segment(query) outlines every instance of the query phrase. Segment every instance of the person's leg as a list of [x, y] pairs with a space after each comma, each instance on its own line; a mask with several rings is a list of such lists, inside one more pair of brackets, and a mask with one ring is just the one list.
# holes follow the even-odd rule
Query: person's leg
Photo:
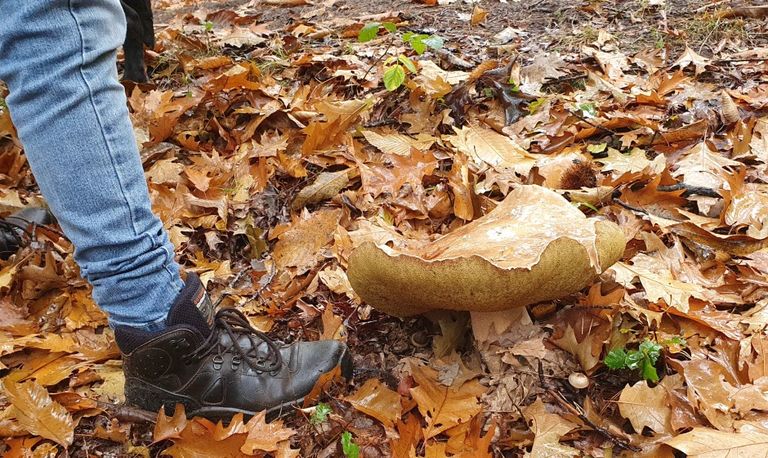
[[272, 416], [303, 400], [322, 376], [337, 367], [348, 380], [352, 375], [352, 359], [346, 346], [338, 341], [304, 342], [281, 345], [253, 328], [246, 317], [234, 308], [214, 311], [203, 285], [193, 273], [182, 286], [171, 246], [159, 220], [151, 213], [150, 202], [126, 107], [124, 92], [116, 80], [115, 51], [125, 35], [125, 20], [118, 0], [0, 0], [0, 14], [6, 22], [0, 30], [0, 77], [10, 85], [8, 104], [38, 183], [66, 233], [76, 246], [76, 258], [86, 278], [93, 284], [95, 298], [115, 326], [115, 337], [123, 355], [126, 402], [151, 411], [183, 402], [189, 415], [203, 415], [219, 420], [240, 412], [251, 416], [266, 409]]
[[66, 234], [75, 245], [75, 257], [83, 275], [92, 285], [95, 300], [109, 316], [111, 325], [124, 325], [152, 330], [162, 330], [170, 306], [183, 286], [174, 257], [174, 250], [160, 221], [152, 212], [146, 183], [127, 109], [124, 89], [118, 82], [115, 64], [116, 49], [122, 44], [126, 32], [125, 17], [119, 0], [0, 0], [0, 17], [4, 18], [0, 32], [0, 79], [6, 82], [10, 92], [7, 103], [32, 170], [43, 194]]

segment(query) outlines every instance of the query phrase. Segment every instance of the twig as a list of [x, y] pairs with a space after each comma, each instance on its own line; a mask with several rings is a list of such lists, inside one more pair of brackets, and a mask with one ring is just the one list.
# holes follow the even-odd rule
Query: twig
[[699, 195], [709, 197], [721, 198], [722, 196], [716, 191], [710, 188], [703, 187], [697, 186], [689, 185], [685, 183], [677, 183], [673, 185], [663, 185], [657, 186], [657, 190], [661, 192], [672, 192], [680, 190], [685, 190], [684, 196], [695, 194], [695, 195]]
[[639, 212], [639, 213], [648, 214], [648, 212], [644, 209], [632, 206], [624, 202], [617, 198], [614, 198], [613, 201], [615, 202], [622, 207], [623, 207], [632, 211]]
[[617, 446], [621, 448], [635, 452], [641, 452], [640, 448], [631, 444], [622, 438], [616, 436], [606, 429], [593, 423], [586, 415], [585, 411], [583, 409], [579, 404], [570, 402], [563, 397], [559, 392], [549, 389], [548, 392], [559, 404], [573, 414], [580, 418], [587, 426], [607, 439]]
[[768, 57], [763, 57], [761, 58], [740, 58], [726, 59], [722, 59], [716, 60], [711, 63], [713, 65], [718, 65], [731, 63], [736, 62], [760, 62], [768, 60]]
[[587, 78], [589, 76], [586, 74], [576, 74], [578, 75], [573, 75], [556, 78], [551, 78], [544, 81], [543, 85], [546, 86], [560, 84]]
[[726, 3], [730, 0], [722, 0], [700, 7], [693, 11], [696, 13], [699, 13], [704, 11], [708, 9], [719, 5], [725, 3]]
[[439, 57], [447, 62], [451, 65], [458, 68], [465, 70], [471, 69], [475, 67], [475, 65], [445, 49], [437, 49], [435, 52]]
[[594, 123], [585, 118], [576, 112], [568, 110], [569, 113], [577, 118], [593, 127], [608, 133], [612, 135], [619, 135], [618, 133], [610, 129], [600, 125]]
[[154, 424], [158, 414], [138, 408], [122, 404], [114, 404], [96, 401], [97, 407], [107, 413], [110, 417], [115, 418], [119, 421], [124, 421], [137, 423], [142, 422], [148, 422]]
[[375, 60], [367, 70], [362, 79], [364, 81], [373, 68], [377, 66], [381, 61], [388, 53], [394, 42], [393, 36], [395, 35], [390, 35], [389, 43], [388, 43], [387, 47], [383, 53]]

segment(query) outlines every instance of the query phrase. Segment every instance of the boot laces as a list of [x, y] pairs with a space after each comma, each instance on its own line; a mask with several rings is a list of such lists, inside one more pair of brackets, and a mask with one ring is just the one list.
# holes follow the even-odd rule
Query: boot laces
[[[191, 360], [199, 360], [209, 355], [215, 350], [218, 357], [222, 357], [225, 352], [233, 353], [245, 362], [248, 366], [257, 371], [272, 372], [283, 366], [283, 360], [278, 345], [264, 333], [252, 327], [246, 317], [240, 311], [233, 308], [225, 308], [217, 311], [214, 320], [213, 329], [206, 340], [187, 357]], [[231, 342], [230, 346], [222, 345], [220, 339], [222, 332], [229, 336]], [[266, 343], [268, 350], [266, 356], [259, 354], [257, 347], [262, 343]], [[250, 344], [247, 349], [242, 347], [238, 339], [242, 336], [246, 336]]]

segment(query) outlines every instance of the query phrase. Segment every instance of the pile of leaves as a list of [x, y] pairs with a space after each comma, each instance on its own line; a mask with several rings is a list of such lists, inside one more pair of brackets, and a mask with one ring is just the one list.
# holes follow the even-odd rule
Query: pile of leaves
[[[692, 456], [756, 456], [768, 445], [768, 137], [766, 52], [723, 43], [720, 58], [706, 58], [690, 48], [671, 56], [662, 47], [624, 55], [613, 36], [603, 31], [577, 51], [485, 61], [471, 69], [443, 68], [433, 61], [440, 40], [414, 29], [397, 12], [354, 20], [300, 21], [275, 31], [244, 9], [180, 15], [161, 32], [150, 63], [154, 85], [128, 86], [129, 104], [155, 211], [162, 218], [186, 270], [197, 272], [221, 305], [239, 307], [257, 327], [285, 340], [345, 339], [355, 355], [356, 371], [352, 386], [321, 385], [295, 415], [267, 424], [263, 415], [218, 424], [183, 413], [145, 412], [123, 405], [120, 353], [72, 258], [72, 246], [55, 227], [37, 227], [28, 246], [0, 265], [0, 428], [5, 456], [52, 456], [62, 451], [149, 456], [161, 451], [172, 456], [465, 456], [673, 456], [676, 450]], [[356, 231], [377, 226], [417, 240], [431, 240], [491, 211], [509, 192], [524, 183], [554, 189], [584, 212], [618, 222], [629, 242], [623, 258], [586, 291], [552, 302], [496, 313], [440, 313], [401, 322], [362, 303], [350, 286], [345, 270]], [[7, 212], [41, 202], [6, 109], [0, 112], [0, 210]]]

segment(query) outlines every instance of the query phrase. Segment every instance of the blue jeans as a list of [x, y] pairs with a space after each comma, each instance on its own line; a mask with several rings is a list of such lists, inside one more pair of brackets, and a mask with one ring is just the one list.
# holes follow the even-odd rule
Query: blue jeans
[[7, 104], [37, 183], [65, 233], [75, 246], [74, 255], [83, 276], [92, 284], [94, 299], [108, 315], [111, 325], [125, 325], [153, 331], [162, 329], [169, 307], [183, 286], [171, 244], [161, 222], [153, 213], [143, 170], [128, 113], [124, 89], [118, 81], [116, 67], [116, 49], [122, 45], [126, 31], [126, 20], [119, 0], [0, 0], [0, 80], [5, 81], [9, 89]]

